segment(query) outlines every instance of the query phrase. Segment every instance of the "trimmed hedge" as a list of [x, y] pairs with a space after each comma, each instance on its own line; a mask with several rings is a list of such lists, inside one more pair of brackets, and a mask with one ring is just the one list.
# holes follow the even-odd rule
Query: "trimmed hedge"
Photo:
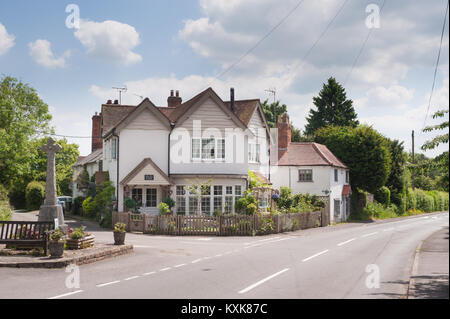
[[449, 194], [444, 192], [436, 191], [426, 191], [419, 189], [414, 189], [409, 188], [407, 191], [406, 200], [406, 209], [420, 210], [425, 212], [444, 211], [449, 210]]
[[26, 201], [26, 205], [27, 209], [32, 210], [36, 210], [40, 208], [40, 207], [43, 203], [45, 196], [45, 189], [44, 185], [40, 182], [36, 181], [32, 181], [27, 185], [25, 193]]

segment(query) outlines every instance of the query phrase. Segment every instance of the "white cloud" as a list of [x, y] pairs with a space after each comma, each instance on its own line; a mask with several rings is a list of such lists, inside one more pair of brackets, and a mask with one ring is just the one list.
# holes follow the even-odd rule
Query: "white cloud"
[[2, 23], [0, 23], [0, 56], [4, 54], [11, 48], [15, 45], [15, 41], [14, 43], [15, 38], [14, 36], [8, 33], [6, 29]]
[[99, 22], [80, 20], [80, 27], [74, 34], [75, 36], [87, 50], [87, 53], [92, 56], [111, 61], [115, 63], [127, 65], [137, 63], [142, 61], [142, 56], [132, 51], [140, 42], [140, 37], [138, 32], [130, 25], [110, 20]]
[[34, 42], [29, 43], [30, 54], [33, 59], [39, 64], [45, 67], [52, 68], [62, 68], [66, 66], [66, 61], [70, 56], [70, 50], [66, 51], [61, 57], [57, 58], [54, 55], [51, 49], [51, 43], [46, 40], [39, 39]]

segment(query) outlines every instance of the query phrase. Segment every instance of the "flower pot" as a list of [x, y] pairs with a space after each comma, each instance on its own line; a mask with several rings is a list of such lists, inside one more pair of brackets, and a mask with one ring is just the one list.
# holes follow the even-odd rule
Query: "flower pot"
[[48, 245], [51, 257], [59, 258], [63, 256], [64, 250], [64, 241], [50, 241]]
[[114, 244], [117, 245], [124, 245], [125, 238], [126, 232], [113, 232], [114, 236]]

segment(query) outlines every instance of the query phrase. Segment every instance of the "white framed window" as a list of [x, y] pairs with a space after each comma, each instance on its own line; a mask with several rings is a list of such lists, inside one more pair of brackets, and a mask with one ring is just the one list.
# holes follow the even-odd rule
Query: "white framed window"
[[201, 159], [206, 160], [214, 160], [218, 159], [222, 160], [225, 159], [225, 139], [203, 138], [204, 139], [194, 138], [192, 140], [192, 153], [191, 155], [192, 159], [199, 160]]
[[311, 182], [312, 180], [312, 169], [302, 169], [298, 171], [299, 175], [299, 182]]
[[113, 138], [111, 141], [111, 159], [116, 159], [117, 157], [117, 140]]
[[249, 150], [249, 154], [248, 158], [249, 162], [259, 163], [260, 161], [260, 144], [249, 143], [248, 146]]
[[185, 214], [186, 212], [186, 194], [185, 187], [183, 186], [176, 186], [176, 200], [177, 214]]
[[223, 209], [222, 210], [223, 194], [223, 186], [217, 185], [216, 185], [212, 188], [214, 188], [213, 210], [215, 212], [219, 212], [221, 213]]
[[156, 188], [149, 188], [147, 189], [146, 190], [146, 207], [156, 207], [157, 201], [157, 192]]
[[338, 182], [338, 169], [334, 169], [334, 181], [337, 182]]
[[344, 172], [346, 173], [346, 175], [345, 180], [348, 185], [349, 181], [349, 171]]
[[142, 189], [140, 188], [136, 188], [132, 189], [132, 199], [136, 202], [138, 206], [142, 206]]
[[195, 196], [189, 196], [189, 215], [195, 215], [197, 210], [198, 204], [198, 198]]

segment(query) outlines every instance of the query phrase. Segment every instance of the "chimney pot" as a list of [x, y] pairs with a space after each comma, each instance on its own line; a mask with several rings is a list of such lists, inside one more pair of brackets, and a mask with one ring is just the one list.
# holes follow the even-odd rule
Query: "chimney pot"
[[107, 100], [107, 104], [112, 104], [112, 100]]
[[234, 92], [234, 88], [230, 88], [230, 106], [233, 113], [235, 110], [235, 101]]
[[173, 97], [174, 95], [174, 90], [171, 90], [170, 92], [170, 96]]
[[180, 91], [176, 90], [176, 97], [179, 97], [179, 92]]
[[119, 104], [119, 101], [118, 100], [114, 100], [114, 104]]
[[176, 94], [176, 96], [174, 96], [174, 90], [172, 90], [170, 91], [171, 95], [167, 98], [168, 106], [169, 107], [176, 107], [182, 103], [182, 99], [179, 95], [179, 91], [177, 89]]

